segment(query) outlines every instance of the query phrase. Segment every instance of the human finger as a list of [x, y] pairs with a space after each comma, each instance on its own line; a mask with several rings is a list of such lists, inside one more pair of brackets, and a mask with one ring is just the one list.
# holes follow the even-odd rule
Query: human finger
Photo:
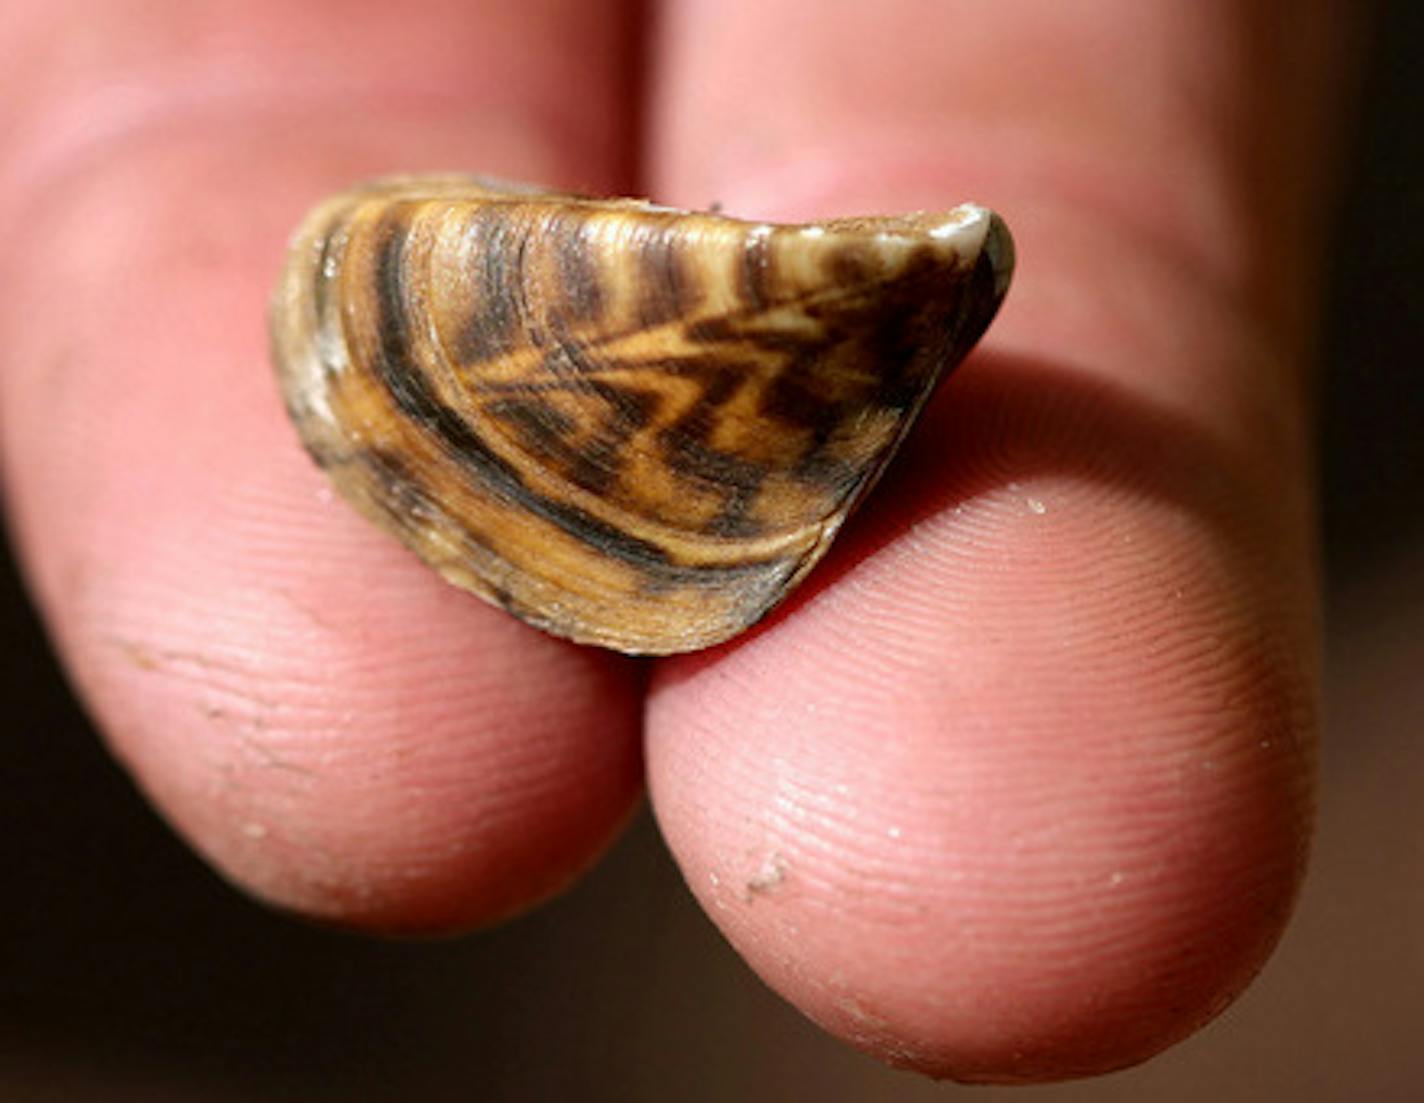
[[1202, 1024], [1248, 982], [1280, 933], [1300, 879], [1311, 819], [1316, 639], [1301, 321], [1310, 285], [1306, 226], [1319, 201], [1318, 134], [1306, 85], [1288, 85], [1328, 30], [1325, 5], [1295, 10], [1287, 28], [1281, 6], [1117, 2], [1082, 8], [905, 0], [825, 11], [794, 0], [725, 4], [680, 0], [667, 6], [650, 162], [659, 198], [755, 218], [794, 218], [982, 202], [999, 209], [1016, 234], [1020, 266], [1004, 312], [979, 353], [943, 391], [883, 485], [791, 608], [741, 644], [660, 667], [649, 706], [648, 767], [655, 810], [690, 883], [722, 930], [769, 982], [826, 1027], [878, 1055], [940, 1075], [974, 1079], [1054, 1079], [1138, 1062]]
[[4, 473], [16, 540], [40, 603], [76, 685], [116, 751], [166, 817], [226, 875], [275, 904], [339, 923], [402, 930], [444, 929], [488, 921], [531, 904], [566, 883], [609, 841], [640, 792], [637, 673], [626, 663], [549, 640], [445, 586], [334, 498], [287, 424], [267, 360], [264, 308], [289, 231], [320, 195], [377, 172], [466, 169], [597, 190], [624, 187], [630, 143], [625, 65], [632, 30], [618, 7], [595, 10], [574, 0], [522, 0], [519, 4], [159, 3], [54, 3], [9, 13], [0, 119], [9, 139], [0, 197], [6, 232], [3, 403]]

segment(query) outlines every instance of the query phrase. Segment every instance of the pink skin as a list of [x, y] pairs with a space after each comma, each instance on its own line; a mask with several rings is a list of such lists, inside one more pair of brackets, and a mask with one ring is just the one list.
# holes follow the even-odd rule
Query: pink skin
[[[1302, 95], [1267, 98], [1329, 30], [1324, 5], [1292, 5], [1286, 32], [1260, 33], [1269, 5], [1127, 0], [1084, 6], [907, 0], [841, 8], [833, 21], [792, 0], [667, 3], [653, 48], [642, 181], [629, 179], [636, 112], [620, 70], [632, 29], [580, 0], [434, 5], [423, 19], [379, 5], [246, 3], [241, 24], [208, 5], [133, 3], [49, 6], [0, 19], [8, 57], [0, 125], [17, 155], [0, 168], [0, 215], [6, 231], [2, 429], [9, 501], [30, 578], [75, 681], [114, 747], [161, 809], [219, 869], [268, 901], [333, 922], [380, 931], [450, 930], [490, 922], [556, 892], [599, 854], [637, 801], [644, 755], [656, 813], [696, 895], [753, 967], [805, 1012], [859, 1047], [936, 1075], [1028, 1081], [1090, 1074], [1143, 1059], [1199, 1026], [1244, 987], [1280, 933], [1300, 878], [1311, 818], [1316, 644], [1301, 329], [1311, 285], [1305, 238], [1322, 174]], [[643, 718], [642, 666], [551, 640], [451, 591], [332, 497], [293, 439], [266, 366], [263, 304], [286, 233], [312, 199], [363, 174], [458, 167], [775, 218], [986, 201], [1007, 215], [1021, 246], [1020, 277], [990, 338], [932, 408], [883, 488], [791, 606], [741, 642], [654, 666]]]

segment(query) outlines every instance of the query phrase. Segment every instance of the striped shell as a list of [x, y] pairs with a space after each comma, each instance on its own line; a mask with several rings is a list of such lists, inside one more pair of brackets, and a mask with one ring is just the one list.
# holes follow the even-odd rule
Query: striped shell
[[770, 226], [628, 200], [592, 201], [468, 177], [381, 180], [335, 196], [313, 210], [293, 241], [271, 312], [274, 355], [287, 407], [308, 450], [348, 500], [453, 583], [558, 636], [632, 653], [674, 653], [706, 647], [732, 637], [771, 611], [822, 557], [848, 513], [879, 475], [939, 379], [966, 353], [992, 320], [1013, 268], [1010, 236], [998, 216], [969, 204], [943, 213]]

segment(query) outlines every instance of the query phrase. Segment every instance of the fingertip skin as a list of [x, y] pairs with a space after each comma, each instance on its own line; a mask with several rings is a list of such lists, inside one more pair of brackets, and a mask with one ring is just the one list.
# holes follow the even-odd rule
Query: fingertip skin
[[[226, 878], [274, 907], [328, 924], [388, 934], [440, 934], [489, 925], [529, 908], [564, 888], [608, 847], [641, 795], [637, 677], [625, 667], [541, 636], [468, 598], [453, 600], [441, 583], [397, 548], [387, 548], [299, 467], [291, 482], [313, 492], [303, 517], [296, 502], [239, 508], [212, 535], [123, 560], [125, 568], [73, 595], [64, 618], [64, 652], [105, 734], [157, 808]], [[280, 451], [279, 468], [306, 460]]]
[[[882, 1058], [936, 1076], [980, 1082], [1035, 1082], [1093, 1075], [1142, 1061], [1198, 1029], [1232, 1000], [1262, 966], [1286, 924], [1303, 872], [1311, 828], [1316, 714], [1308, 586], [1298, 570], [1269, 568], [1282, 549], [1229, 516], [1249, 507], [1253, 490], [1219, 491], [1232, 477], [1184, 479], [1134, 470], [1138, 431], [1109, 432], [1102, 416], [1060, 419], [1055, 442], [1034, 405], [1071, 410], [1071, 393], [1005, 396], [1035, 376], [1001, 360], [978, 368], [929, 415], [931, 428], [870, 508], [818, 590], [742, 647], [664, 667], [652, 686], [648, 762], [654, 809], [691, 886], [727, 936], [771, 985], [832, 1032]], [[927, 472], [941, 472], [941, 497], [926, 496]], [[1095, 462], [1064, 467], [1054, 456], [1097, 455]]]
[[1249, 686], [1258, 657], [1240, 653], [1164, 679], [1147, 702], [1128, 677], [1108, 673], [1113, 656], [1084, 654], [1103, 665], [1057, 680], [1038, 664], [1045, 641], [895, 653], [888, 637], [847, 659], [846, 638], [813, 603], [771, 635], [654, 695], [649, 770], [659, 820], [692, 888], [731, 941], [775, 988], [828, 1029], [876, 1055], [938, 1076], [987, 1081], [1037, 1081], [1091, 1075], [1139, 1062], [1191, 1033], [1231, 1001], [1262, 965], [1285, 925], [1303, 872], [1311, 815], [1308, 731], [1288, 685]]

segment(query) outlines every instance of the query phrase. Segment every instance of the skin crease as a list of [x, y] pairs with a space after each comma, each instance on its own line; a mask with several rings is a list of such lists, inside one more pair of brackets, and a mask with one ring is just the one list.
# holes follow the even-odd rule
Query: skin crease
[[[1300, 83], [1333, 25], [1328, 6], [1122, 0], [1084, 6], [895, 0], [813, 20], [792, 0], [665, 3], [651, 47], [642, 179], [634, 179], [629, 26], [574, 0], [498, 5], [425, 4], [416, 18], [375, 5], [244, 4], [242, 22], [206, 5], [111, 3], [102, 28], [78, 2], [0, 16], [13, 90], [0, 98], [0, 132], [17, 154], [0, 172], [8, 296], [0, 321], [5, 487], [18, 546], [61, 653], [107, 738], [161, 810], [225, 874], [274, 904], [355, 928], [415, 932], [479, 926], [538, 902], [594, 860], [638, 799], [641, 730], [654, 809], [691, 887], [732, 942], [769, 983], [832, 1032], [889, 1061], [964, 1080], [1048, 1080], [1100, 1072], [1142, 1060], [1199, 1027], [1248, 983], [1282, 930], [1302, 873], [1311, 820], [1316, 634], [1304, 355], [1312, 276], [1306, 232], [1320, 216], [1320, 114]], [[284, 423], [259, 322], [284, 237], [309, 202], [363, 174], [456, 167], [776, 218], [986, 202], [1007, 216], [1021, 251], [1016, 287], [983, 348], [942, 393], [882, 487], [805, 589], [767, 625], [717, 651], [656, 664], [641, 718], [643, 666], [553, 641], [451, 591], [331, 497]]]

